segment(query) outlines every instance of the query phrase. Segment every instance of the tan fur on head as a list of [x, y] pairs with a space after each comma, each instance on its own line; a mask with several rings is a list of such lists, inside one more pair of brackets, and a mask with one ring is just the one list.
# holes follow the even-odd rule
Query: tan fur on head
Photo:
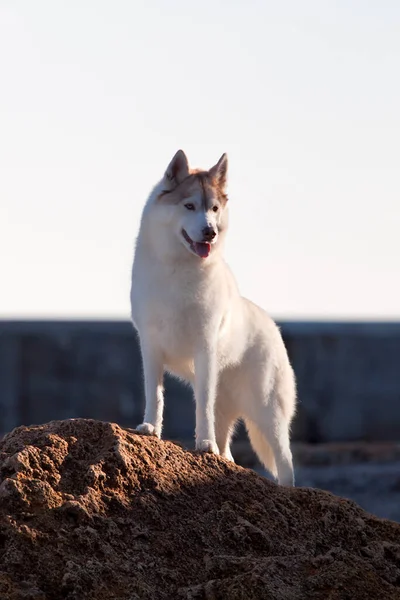
[[215, 200], [224, 207], [228, 199], [226, 194], [227, 174], [227, 155], [223, 154], [217, 163], [208, 171], [196, 168], [190, 168], [185, 153], [179, 149], [168, 166], [163, 179], [163, 188], [157, 199], [170, 204], [177, 204], [200, 190], [201, 191], [205, 208], [210, 208], [212, 204]]

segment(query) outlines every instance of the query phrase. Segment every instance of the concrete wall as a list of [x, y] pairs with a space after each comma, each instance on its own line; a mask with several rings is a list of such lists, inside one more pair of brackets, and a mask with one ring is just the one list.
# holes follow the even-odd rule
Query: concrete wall
[[[89, 417], [115, 421], [125, 426], [134, 426], [140, 422], [143, 409], [143, 393], [140, 352], [131, 324], [122, 322], [0, 322], [0, 431], [8, 431], [18, 424], [30, 424], [71, 417]], [[300, 404], [293, 430], [294, 439], [311, 442], [342, 440], [400, 440], [400, 323], [336, 323], [288, 322], [280, 324], [297, 378]], [[194, 431], [194, 409], [191, 390], [167, 377], [167, 397], [165, 415], [165, 436], [174, 439], [191, 439]]]

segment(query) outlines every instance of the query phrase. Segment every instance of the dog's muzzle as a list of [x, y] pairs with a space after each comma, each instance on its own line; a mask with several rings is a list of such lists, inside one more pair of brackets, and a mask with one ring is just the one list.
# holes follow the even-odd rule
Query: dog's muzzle
[[211, 233], [208, 234], [208, 238], [210, 241], [196, 242], [190, 238], [190, 237], [184, 229], [182, 229], [182, 234], [185, 241], [189, 244], [191, 251], [201, 258], [207, 258], [211, 251], [211, 243], [209, 242], [215, 238], [216, 234], [212, 228], [204, 228], [203, 233], [204, 237], [206, 237], [204, 233], [204, 229], [212, 229], [213, 234], [211, 238]]

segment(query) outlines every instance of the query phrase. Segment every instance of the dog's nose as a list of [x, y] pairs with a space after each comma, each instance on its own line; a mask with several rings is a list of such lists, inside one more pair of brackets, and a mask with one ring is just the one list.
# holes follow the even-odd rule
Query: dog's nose
[[206, 226], [208, 227], [204, 227], [202, 231], [204, 241], [211, 241], [216, 237], [216, 233], [213, 227]]

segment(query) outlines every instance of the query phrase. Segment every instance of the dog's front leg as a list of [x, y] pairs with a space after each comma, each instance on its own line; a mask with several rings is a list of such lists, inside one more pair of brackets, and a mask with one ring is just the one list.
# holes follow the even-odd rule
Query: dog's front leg
[[141, 348], [143, 364], [145, 389], [145, 407], [144, 422], [136, 428], [139, 432], [151, 435], [155, 435], [160, 438], [162, 427], [164, 400], [163, 371], [164, 371], [162, 359], [158, 352], [153, 348], [145, 343], [141, 343]]
[[200, 451], [211, 452], [215, 454], [219, 453], [218, 447], [216, 443], [215, 432], [215, 422], [214, 407], [216, 394], [217, 380], [217, 368], [216, 353], [213, 348], [206, 347], [201, 349], [196, 353], [194, 362], [195, 370], [195, 383], [196, 417], [196, 449]]

